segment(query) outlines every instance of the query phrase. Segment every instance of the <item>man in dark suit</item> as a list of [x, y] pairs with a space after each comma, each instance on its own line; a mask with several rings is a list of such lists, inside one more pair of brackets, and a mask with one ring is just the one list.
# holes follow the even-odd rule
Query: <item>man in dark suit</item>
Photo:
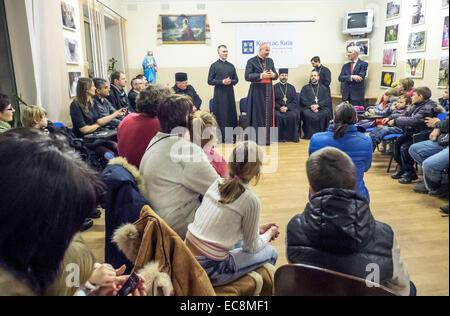
[[341, 84], [342, 97], [344, 102], [348, 102], [355, 106], [364, 106], [365, 100], [365, 79], [367, 75], [368, 67], [368, 63], [360, 59], [359, 58], [360, 51], [359, 47], [353, 46], [348, 48], [348, 57], [350, 61], [344, 65], [340, 77], [339, 75], [339, 80]]

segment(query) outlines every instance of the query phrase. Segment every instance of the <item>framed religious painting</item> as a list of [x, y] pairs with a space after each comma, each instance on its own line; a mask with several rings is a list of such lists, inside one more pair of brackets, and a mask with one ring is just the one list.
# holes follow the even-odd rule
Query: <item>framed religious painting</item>
[[74, 6], [63, 1], [61, 1], [61, 10], [63, 27], [68, 30], [75, 31], [76, 29], [76, 22], [75, 24], [76, 18], [75, 10]]
[[381, 78], [381, 82], [380, 84], [381, 88], [390, 88], [394, 82], [395, 78], [395, 72], [389, 71], [382, 71]]
[[406, 70], [405, 77], [408, 78], [422, 79], [424, 76], [424, 69], [425, 59], [421, 58], [416, 58], [414, 59], [407, 59], [406, 64]]
[[439, 66], [438, 79], [438, 88], [442, 88], [444, 89], [448, 87], [449, 83], [449, 56], [447, 55], [448, 56], [441, 57]]
[[383, 54], [383, 61], [382, 66], [385, 67], [395, 67], [397, 66], [398, 50], [399, 49], [384, 49]]
[[79, 79], [81, 78], [82, 74], [81, 72], [69, 72], [69, 85], [70, 97], [72, 98], [76, 96], [76, 92]]
[[71, 35], [66, 34], [64, 37], [64, 44], [66, 60], [67, 64], [71, 64], [78, 65], [80, 64], [80, 49], [78, 41], [76, 37]]
[[386, 20], [390, 20], [401, 17], [400, 16], [401, 10], [401, 0], [395, 0], [391, 1], [388, 1], [387, 3]]
[[162, 39], [164, 45], [171, 44], [206, 44], [206, 25], [207, 15], [160, 15], [160, 24], [162, 28]]

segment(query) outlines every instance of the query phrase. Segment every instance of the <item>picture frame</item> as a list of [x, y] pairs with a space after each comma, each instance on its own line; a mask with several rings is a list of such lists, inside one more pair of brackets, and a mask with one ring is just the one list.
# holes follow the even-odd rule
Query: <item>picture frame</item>
[[76, 31], [77, 30], [76, 23], [76, 16], [75, 7], [68, 3], [64, 1], [60, 1], [61, 7], [62, 21], [63, 27], [64, 29], [72, 31]]
[[395, 49], [384, 49], [383, 54], [383, 59], [382, 66], [385, 67], [395, 67], [397, 66], [398, 54], [398, 49], [394, 48]]
[[441, 89], [444, 89], [448, 87], [449, 83], [449, 56], [447, 55], [440, 58], [440, 62], [438, 72], [438, 82], [437, 87]]
[[442, 0], [442, 9], [448, 8], [449, 6], [449, 0]]
[[449, 16], [447, 16], [445, 17], [444, 18], [443, 34], [442, 39], [442, 49], [449, 49]]
[[78, 71], [72, 72], [72, 71], [68, 73], [69, 79], [69, 93], [71, 98], [74, 98], [76, 95], [77, 86], [79, 78], [81, 78], [82, 74], [82, 73]]
[[400, 17], [401, 15], [401, 0], [392, 0], [394, 1], [389, 1], [387, 2], [386, 15], [386, 20], [392, 20]]
[[355, 40], [347, 41], [345, 47], [345, 56], [348, 57], [348, 48], [352, 46], [357, 46], [360, 48], [361, 52], [359, 56], [362, 57], [366, 57], [370, 56], [370, 39], [357, 39], [359, 40]]
[[426, 10], [427, 0], [413, 0], [411, 6], [411, 20], [412, 26], [422, 25], [425, 24]]
[[162, 28], [162, 37], [163, 45], [178, 44], [206, 44], [206, 33], [207, 15], [160, 15], [160, 24]]
[[66, 62], [67, 64], [78, 65], [80, 64], [80, 49], [78, 39], [74, 36], [70, 36], [72, 35], [65, 34], [64, 37], [64, 47], [66, 58]]
[[408, 78], [419, 79], [423, 79], [424, 75], [425, 58], [414, 58], [412, 59], [407, 59], [406, 62], [406, 68], [405, 77]]
[[422, 52], [426, 51], [427, 31], [422, 31], [418, 32], [414, 32], [409, 34], [407, 51], [410, 52]]
[[387, 43], [393, 43], [398, 42], [399, 30], [399, 24], [395, 24], [395, 25], [386, 26], [385, 31], [385, 37], [384, 42]]
[[387, 89], [392, 87], [392, 85], [395, 81], [395, 72], [391, 71], [382, 71], [381, 76], [381, 78], [380, 87], [383, 88]]

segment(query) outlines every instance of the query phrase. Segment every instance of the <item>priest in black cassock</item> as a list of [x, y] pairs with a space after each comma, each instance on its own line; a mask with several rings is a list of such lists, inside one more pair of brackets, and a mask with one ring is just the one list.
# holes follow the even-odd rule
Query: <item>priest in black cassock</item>
[[327, 131], [332, 117], [332, 102], [327, 89], [326, 86], [320, 84], [320, 78], [317, 70], [312, 70], [310, 84], [304, 86], [301, 92], [300, 104], [301, 108], [301, 114], [303, 125], [304, 139], [311, 139], [314, 134]]
[[298, 143], [300, 139], [300, 109], [297, 103], [297, 96], [295, 87], [288, 83], [288, 69], [279, 69], [279, 78], [280, 82], [274, 86], [275, 96], [275, 107], [276, 127], [278, 128], [279, 142], [294, 142]]
[[234, 87], [239, 81], [237, 73], [234, 65], [228, 62], [228, 49], [224, 44], [218, 47], [219, 60], [212, 65], [209, 72], [208, 80], [208, 84], [215, 87], [214, 94], [213, 114], [215, 115], [218, 125], [222, 135], [222, 139], [218, 139], [225, 142], [232, 142], [233, 138], [231, 134], [227, 139], [225, 133], [227, 127], [235, 129], [238, 125], [238, 123]]
[[[260, 45], [258, 56], [250, 59], [247, 64], [245, 75], [245, 80], [251, 83], [248, 99], [248, 106], [250, 126], [253, 127], [256, 134], [249, 136], [260, 145], [270, 145], [271, 141], [271, 128], [275, 128], [275, 105], [273, 85], [273, 81], [278, 79], [278, 75], [273, 60], [269, 58], [270, 52], [270, 47], [266, 42]], [[260, 135], [258, 128], [265, 130], [264, 135]]]
[[196, 109], [200, 110], [202, 103], [202, 101], [193, 86], [189, 85], [188, 80], [188, 75], [185, 73], [177, 73], [175, 76], [176, 83], [173, 89], [175, 93], [176, 94], [180, 94], [190, 96], [193, 102]]
[[331, 100], [331, 90], [330, 86], [332, 81], [332, 75], [330, 69], [326, 67], [321, 64], [321, 60], [319, 56], [315, 56], [317, 57], [312, 58], [311, 62], [314, 68], [318, 71], [320, 78], [319, 83], [327, 88], [329, 92], [329, 96]]

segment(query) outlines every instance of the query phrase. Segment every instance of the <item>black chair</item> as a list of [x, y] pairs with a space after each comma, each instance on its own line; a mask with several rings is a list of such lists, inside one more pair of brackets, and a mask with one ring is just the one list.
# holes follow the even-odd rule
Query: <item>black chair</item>
[[396, 296], [393, 292], [382, 286], [357, 277], [352, 276], [321, 268], [299, 264], [293, 265], [286, 265], [277, 270], [275, 276], [275, 296], [392, 296]]
[[245, 129], [249, 126], [248, 115], [248, 99], [246, 98], [242, 98], [240, 101], [240, 109], [239, 126], [244, 129]]

